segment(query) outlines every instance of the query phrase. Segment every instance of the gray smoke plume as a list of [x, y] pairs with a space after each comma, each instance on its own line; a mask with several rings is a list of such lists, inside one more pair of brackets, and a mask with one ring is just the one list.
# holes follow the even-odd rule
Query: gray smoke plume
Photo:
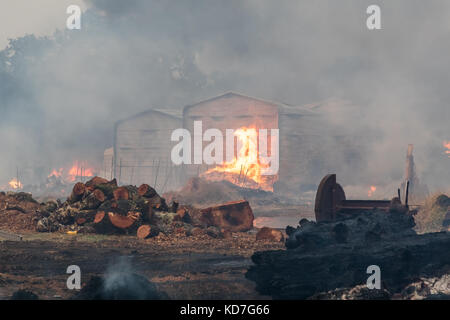
[[149, 281], [146, 277], [136, 274], [131, 262], [131, 258], [127, 256], [121, 256], [112, 260], [103, 276], [99, 277], [93, 276], [77, 295], [72, 298], [82, 300], [153, 300], [168, 299], [168, 295], [163, 292], [158, 291], [156, 285]]
[[100, 163], [104, 149], [112, 145], [112, 129], [115, 121], [150, 108], [178, 108], [229, 91], [241, 92], [251, 96], [297, 105], [303, 105], [334, 98], [350, 101], [356, 108], [349, 110], [327, 110], [328, 121], [347, 128], [358, 128], [372, 137], [365, 147], [360, 168], [345, 177], [349, 183], [398, 185], [404, 171], [404, 155], [409, 142], [415, 145], [415, 158], [419, 176], [432, 190], [448, 187], [450, 159], [444, 154], [442, 142], [450, 139], [450, 93], [447, 87], [450, 79], [449, 41], [450, 25], [450, 2], [432, 0], [425, 2], [417, 0], [377, 1], [382, 11], [382, 30], [370, 31], [366, 28], [366, 9], [373, 1], [337, 1], [329, 0], [305, 1], [237, 0], [202, 3], [197, 1], [89, 0], [81, 31], [61, 30], [50, 38], [25, 37], [13, 40], [8, 48], [0, 53], [0, 151], [0, 184], [15, 176], [16, 168], [41, 168], [43, 177], [52, 168], [62, 166], [76, 159]]

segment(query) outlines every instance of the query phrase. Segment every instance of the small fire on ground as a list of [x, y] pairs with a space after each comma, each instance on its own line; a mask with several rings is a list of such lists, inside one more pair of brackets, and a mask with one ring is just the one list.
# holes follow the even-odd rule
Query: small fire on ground
[[8, 183], [9, 187], [10, 187], [15, 190], [22, 189], [23, 187], [22, 183], [18, 180], [16, 179], [18, 178], [14, 178]]
[[370, 186], [367, 196], [368, 194], [368, 197], [372, 197], [374, 193], [377, 189], [377, 187], [375, 186]]
[[68, 182], [74, 182], [80, 179], [86, 178], [94, 176], [94, 169], [88, 166], [86, 162], [75, 161], [71, 167], [67, 169], [61, 168], [52, 170], [48, 177], [49, 178], [54, 177], [62, 180]]
[[243, 127], [235, 130], [234, 134], [237, 138], [240, 146], [241, 146], [233, 160], [230, 162], [226, 162], [213, 168], [208, 170], [199, 176], [211, 181], [221, 181], [225, 180], [244, 188], [259, 189], [267, 191], [273, 191], [273, 183], [277, 180], [277, 176], [269, 175], [263, 175], [263, 170], [269, 166], [260, 162], [258, 148], [258, 131], [254, 128]]
[[445, 154], [449, 155], [447, 156], [450, 157], [450, 141], [445, 141], [444, 140], [443, 145], [446, 150], [445, 149]]

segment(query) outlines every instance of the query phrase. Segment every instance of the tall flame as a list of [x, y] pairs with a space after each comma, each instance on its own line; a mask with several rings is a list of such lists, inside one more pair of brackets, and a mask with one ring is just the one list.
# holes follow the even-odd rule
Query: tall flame
[[[255, 128], [243, 127], [234, 131], [234, 135], [238, 138], [241, 147], [238, 151], [238, 155], [234, 157], [232, 161], [219, 165], [214, 168], [210, 169], [201, 175], [211, 180], [227, 180], [235, 184], [250, 188], [261, 189], [269, 191], [273, 191], [273, 185], [274, 177], [262, 175], [262, 169], [269, 165], [260, 164], [258, 156], [258, 134]], [[214, 173], [223, 173], [218, 175], [214, 179]]]

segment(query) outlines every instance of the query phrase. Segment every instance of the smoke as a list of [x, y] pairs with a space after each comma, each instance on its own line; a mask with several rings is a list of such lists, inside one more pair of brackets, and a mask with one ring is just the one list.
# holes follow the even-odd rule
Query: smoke
[[154, 283], [150, 282], [146, 277], [136, 274], [131, 262], [131, 257], [127, 256], [120, 256], [111, 260], [103, 277], [93, 276], [79, 292], [72, 297], [72, 299], [79, 300], [154, 300], [169, 299], [168, 295], [164, 292], [159, 291]]
[[126, 287], [129, 282], [132, 287], [137, 287], [133, 280], [129, 281], [128, 275], [133, 275], [134, 271], [131, 264], [130, 258], [125, 256], [121, 256], [113, 263], [109, 265], [104, 276], [103, 289], [105, 295], [110, 292], [114, 291], [121, 287]]
[[130, 257], [121, 256], [109, 265], [103, 278], [99, 283], [99, 286], [93, 286], [92, 283], [96, 282], [95, 280], [88, 286], [90, 290], [84, 298], [107, 300], [126, 300], [130, 299], [135, 300], [153, 300], [166, 299], [168, 298], [166, 294], [158, 291], [156, 285], [148, 281], [145, 277], [135, 274], [132, 266]]
[[[14, 40], [7, 49], [0, 53], [0, 151], [0, 182], [15, 176], [16, 168], [41, 168], [43, 176], [51, 168], [62, 166], [75, 159], [100, 163], [104, 149], [111, 146], [113, 125], [116, 121], [150, 108], [176, 108], [229, 91], [235, 91], [262, 98], [297, 105], [302, 105], [335, 98], [351, 102], [352, 108], [327, 108], [328, 123], [345, 129], [364, 148], [356, 171], [351, 165], [342, 175], [348, 183], [391, 184], [402, 179], [407, 144], [415, 144], [415, 156], [419, 177], [432, 188], [448, 187], [450, 162], [443, 153], [442, 142], [450, 139], [449, 121], [450, 117], [449, 64], [450, 3], [439, 1], [377, 1], [382, 11], [382, 30], [370, 31], [366, 28], [366, 8], [372, 1], [336, 1], [330, 0], [277, 2], [268, 0], [230, 1], [150, 1], [88, 0], [80, 31], [61, 30], [49, 39], [30, 36]], [[335, 157], [344, 163], [347, 157], [336, 150]], [[360, 139], [361, 132], [370, 137], [366, 142]], [[33, 179], [23, 174], [24, 184]], [[324, 153], [323, 158], [331, 158], [334, 154]], [[338, 170], [331, 165], [328, 170]]]

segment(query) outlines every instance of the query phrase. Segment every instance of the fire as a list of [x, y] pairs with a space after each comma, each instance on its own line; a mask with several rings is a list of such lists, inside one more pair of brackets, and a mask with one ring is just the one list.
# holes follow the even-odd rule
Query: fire
[[63, 168], [61, 168], [57, 170], [52, 170], [52, 172], [48, 175], [48, 179], [49, 178], [53, 176], [59, 178], [57, 177], [62, 177], [63, 172]]
[[446, 151], [445, 149], [445, 154], [447, 154], [450, 158], [450, 141], [444, 141], [443, 144], [444, 148], [448, 149]]
[[377, 190], [376, 186], [370, 186], [368, 193], [368, 197], [372, 197], [373, 193]]
[[94, 177], [94, 169], [89, 167], [86, 162], [81, 162], [75, 161], [71, 167], [66, 170], [62, 168], [52, 170], [48, 177], [49, 178], [54, 177], [59, 178], [68, 182], [73, 182], [80, 178], [90, 177]]
[[273, 191], [274, 176], [270, 176], [262, 175], [262, 170], [267, 166], [262, 164], [261, 164], [258, 158], [258, 134], [255, 128], [242, 127], [234, 132], [234, 134], [239, 141], [241, 147], [237, 154], [231, 162], [227, 162], [214, 168], [210, 169], [201, 175], [210, 180], [227, 180], [237, 185], [249, 188], [258, 189], [262, 189], [268, 191]]
[[82, 164], [77, 162], [69, 169], [68, 173], [68, 177], [69, 181], [75, 181], [80, 177], [93, 177], [94, 175], [93, 170], [92, 168], [88, 168]]
[[24, 188], [23, 187], [22, 183], [18, 180], [15, 178], [13, 178], [8, 184], [11, 188], [15, 190], [20, 189]]

